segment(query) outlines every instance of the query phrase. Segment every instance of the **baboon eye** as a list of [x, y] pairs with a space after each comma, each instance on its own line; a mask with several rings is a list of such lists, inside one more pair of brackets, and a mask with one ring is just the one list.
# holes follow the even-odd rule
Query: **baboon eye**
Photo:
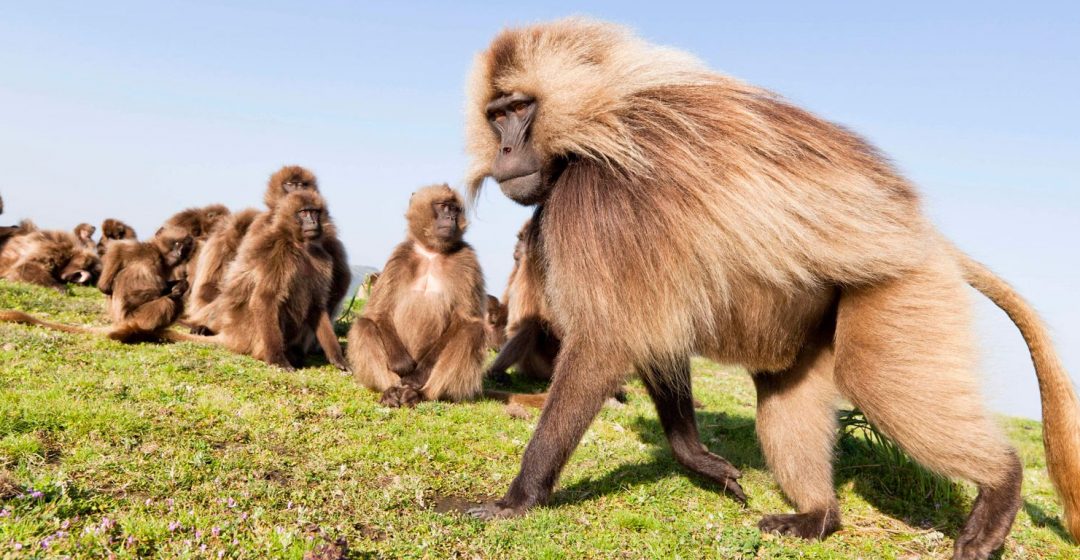
[[528, 106], [528, 104], [524, 102], [517, 102], [511, 105], [511, 110], [520, 115], [525, 111]]
[[506, 120], [506, 113], [502, 111], [497, 111], [492, 114], [491, 118], [496, 122], [501, 123]]

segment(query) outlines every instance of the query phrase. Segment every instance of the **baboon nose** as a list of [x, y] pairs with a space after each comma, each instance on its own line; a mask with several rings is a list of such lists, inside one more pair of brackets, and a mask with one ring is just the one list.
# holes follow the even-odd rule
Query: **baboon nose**
[[505, 154], [509, 154], [512, 152], [512, 148], [508, 146], [502, 148], [502, 153]]

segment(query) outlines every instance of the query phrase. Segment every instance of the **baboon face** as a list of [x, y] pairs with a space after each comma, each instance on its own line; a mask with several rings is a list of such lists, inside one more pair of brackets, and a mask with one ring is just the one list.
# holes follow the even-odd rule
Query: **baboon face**
[[72, 283], [82, 285], [92, 285], [101, 272], [101, 262], [96, 256], [85, 252], [78, 252], [69, 260], [67, 264], [60, 272], [60, 280], [66, 283]]
[[461, 209], [453, 198], [432, 203], [432, 209], [434, 216], [433, 232], [435, 236], [444, 241], [453, 240], [457, 239], [460, 234], [460, 230], [459, 217], [461, 213]]
[[493, 130], [499, 136], [500, 148], [491, 169], [491, 175], [500, 185], [501, 190], [511, 199], [523, 205], [532, 205], [541, 202], [546, 198], [554, 179], [551, 166], [545, 166], [543, 159], [533, 143], [531, 133], [531, 127], [537, 114], [538, 102], [533, 98], [518, 91], [492, 100], [486, 107], [486, 115]]
[[301, 170], [287, 175], [282, 182], [281, 186], [285, 194], [303, 190], [311, 190], [316, 188], [314, 178], [305, 170]]
[[296, 218], [299, 225], [302, 237], [306, 240], [311, 240], [319, 238], [322, 234], [322, 230], [321, 219], [322, 209], [315, 206], [305, 206], [296, 212]]
[[186, 261], [190, 255], [194, 245], [194, 241], [191, 235], [187, 235], [183, 237], [171, 240], [168, 250], [163, 256], [167, 266], [174, 267]]

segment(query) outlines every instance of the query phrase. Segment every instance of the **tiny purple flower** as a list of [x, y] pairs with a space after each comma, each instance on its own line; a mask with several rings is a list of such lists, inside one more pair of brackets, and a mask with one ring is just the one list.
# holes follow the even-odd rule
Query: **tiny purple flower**
[[130, 536], [126, 539], [125, 543], [127, 547], [130, 547], [134, 545], [135, 541], [135, 540], [134, 536]]
[[213, 537], [217, 537], [220, 535], [221, 529], [217, 526], [213, 526], [211, 530], [211, 533]]
[[174, 532], [182, 527], [181, 523], [178, 521], [174, 521], [169, 524], [168, 528], [170, 532]]
[[43, 493], [40, 491], [34, 490], [28, 495], [32, 498], [35, 499], [39, 499], [43, 497]]
[[18, 551], [22, 550], [23, 546], [23, 544], [21, 543], [16, 543], [14, 544], [14, 548], [17, 552]]
[[0, 517], [7, 517], [11, 515], [11, 511], [9, 510], [5, 507], [6, 508], [0, 509]]
[[291, 501], [290, 500], [287, 504], [287, 510], [291, 510], [293, 507], [294, 503]]

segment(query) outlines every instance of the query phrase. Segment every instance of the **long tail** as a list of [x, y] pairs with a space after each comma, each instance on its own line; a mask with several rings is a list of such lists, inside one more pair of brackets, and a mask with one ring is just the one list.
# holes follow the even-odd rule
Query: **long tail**
[[83, 334], [106, 334], [108, 329], [78, 326], [52, 322], [43, 320], [26, 313], [19, 311], [12, 311], [0, 311], [0, 322], [7, 322], [37, 326], [66, 333]]
[[539, 409], [543, 408], [548, 396], [547, 392], [534, 394], [522, 393], [516, 393], [492, 390], [484, 390], [483, 394], [485, 398], [499, 401], [508, 404], [516, 404]]
[[954, 253], [963, 270], [967, 282], [986, 296], [1005, 312], [1016, 325], [1027, 343], [1039, 384], [1042, 408], [1044, 444], [1049, 475], [1063, 503], [1066, 526], [1074, 541], [1080, 543], [1080, 406], [1070, 378], [1056, 353], [1045, 325], [1028, 303], [1008, 284], [983, 265], [953, 247]]

